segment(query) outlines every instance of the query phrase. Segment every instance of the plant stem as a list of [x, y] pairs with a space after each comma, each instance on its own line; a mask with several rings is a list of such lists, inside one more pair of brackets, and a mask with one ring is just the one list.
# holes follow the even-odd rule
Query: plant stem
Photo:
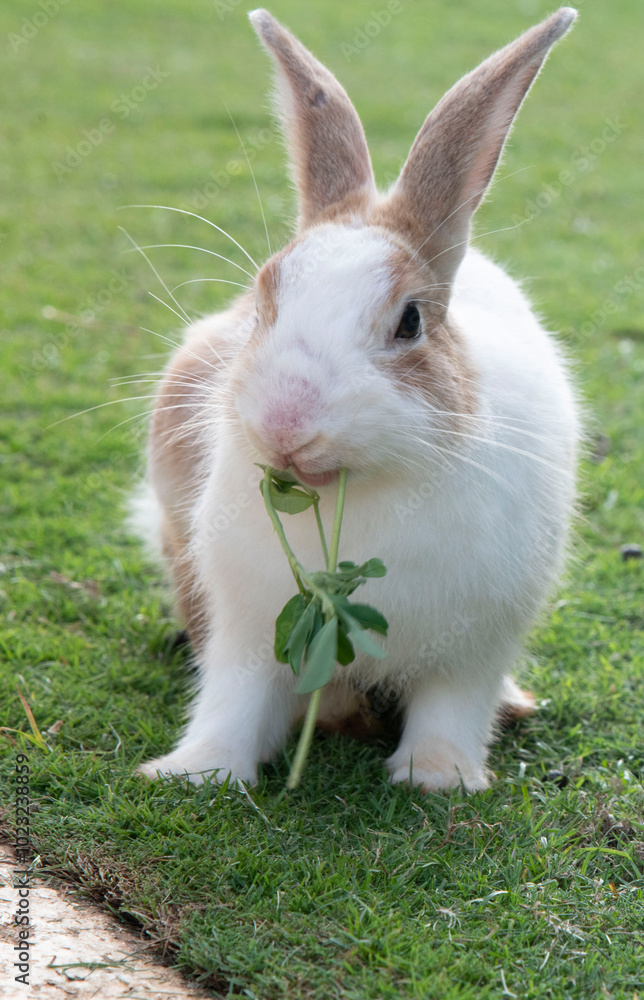
[[319, 510], [319, 501], [314, 501], [314, 510], [324, 557], [325, 564], [328, 566], [329, 554], [322, 522]]
[[[290, 547], [278, 514], [274, 507], [270, 497], [270, 485], [271, 477], [274, 471], [271, 467], [267, 467], [261, 485], [262, 493], [266, 508], [287, 558], [300, 592], [304, 593], [308, 590], [319, 599], [323, 609], [328, 617], [333, 614], [333, 606], [325, 592], [315, 585], [306, 573]], [[323, 528], [319, 514], [317, 501], [315, 503], [316, 515], [326, 562], [328, 566], [329, 555], [326, 544]]]
[[293, 790], [299, 785], [311, 744], [323, 688], [317, 688], [311, 695], [305, 719], [300, 735], [295, 756], [287, 781], [287, 790]]
[[339, 472], [334, 518], [330, 548], [327, 561], [327, 570], [335, 573], [338, 554], [340, 534], [346, 491], [346, 483], [347, 471], [343, 467]]
[[[295, 757], [287, 781], [287, 789], [292, 790], [297, 787], [302, 775], [312, 740], [323, 689], [318, 687], [311, 695], [305, 719], [299, 739]], [[346, 492], [346, 469], [342, 468], [339, 473], [336, 502], [330, 548], [327, 554], [327, 572], [334, 572], [336, 568], [342, 519]], [[321, 528], [321, 539], [324, 533]]]
[[266, 508], [287, 558], [299, 589], [302, 591], [302, 579], [303, 569], [290, 547], [280, 520], [278, 515], [273, 506], [270, 496], [270, 481], [274, 470], [267, 465], [261, 487]]

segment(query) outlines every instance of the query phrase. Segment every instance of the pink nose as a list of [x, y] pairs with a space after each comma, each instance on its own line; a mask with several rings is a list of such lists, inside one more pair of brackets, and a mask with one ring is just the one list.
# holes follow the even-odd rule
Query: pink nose
[[270, 403], [264, 412], [258, 432], [263, 442], [272, 449], [284, 455], [289, 455], [308, 444], [315, 434], [310, 425], [306, 408], [300, 403], [280, 403]]

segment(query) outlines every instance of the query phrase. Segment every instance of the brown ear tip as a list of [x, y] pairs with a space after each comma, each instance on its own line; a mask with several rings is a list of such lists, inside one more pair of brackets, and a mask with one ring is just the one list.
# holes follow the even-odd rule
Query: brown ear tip
[[569, 29], [577, 18], [578, 14], [577, 9], [570, 7], [561, 7], [554, 15], [557, 19], [562, 34]]
[[270, 13], [266, 9], [260, 8], [248, 12], [248, 16], [255, 30], [262, 38], [266, 39], [276, 27], [277, 23]]

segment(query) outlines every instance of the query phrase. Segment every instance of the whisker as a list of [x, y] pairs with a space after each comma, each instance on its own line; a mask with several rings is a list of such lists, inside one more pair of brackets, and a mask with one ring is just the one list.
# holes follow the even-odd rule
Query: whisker
[[461, 453], [442, 448], [433, 441], [427, 441], [421, 438], [412, 437], [412, 439], [426, 447], [430, 447], [434, 450], [441, 452], [451, 458], [457, 459], [478, 469], [505, 486], [512, 492], [513, 486], [505, 478], [496, 473], [488, 467], [479, 463], [467, 456]]
[[108, 379], [114, 384], [122, 384], [127, 381], [135, 382], [147, 379], [156, 380], [162, 380], [179, 381], [179, 377], [187, 383], [210, 385], [209, 380], [199, 373], [184, 369], [176, 368], [172, 368], [172, 379], [168, 378], [169, 374], [169, 370], [164, 368], [156, 371], [148, 371], [130, 375], [122, 376], [118, 376]]
[[[182, 324], [184, 323], [184, 317], [178, 311], [174, 309], [167, 303], [158, 296], [152, 292], [148, 290], [148, 294], [154, 299], [164, 306], [181, 320]], [[193, 320], [188, 319], [189, 324], [191, 324]]]
[[500, 228], [471, 236], [448, 247], [436, 254], [422, 265], [423, 267], [427, 266], [444, 254], [463, 245], [469, 245], [476, 240], [478, 240], [490, 235], [493, 235], [500, 232], [509, 231], [516, 229], [523, 225], [528, 220], [524, 219], [514, 225]]
[[201, 380], [189, 381], [191, 380], [166, 379], [162, 377], [148, 378], [137, 377], [132, 379], [126, 379], [114, 382], [114, 387], [123, 387], [129, 385], [135, 385], [154, 384], [164, 388], [164, 395], [168, 395], [165, 390], [170, 387], [174, 388], [187, 390], [208, 389], [212, 388], [211, 384]]
[[439, 416], [468, 419], [483, 425], [511, 431], [521, 435], [539, 440], [551, 442], [551, 435], [542, 435], [519, 426], [517, 422], [530, 424], [533, 422], [526, 418], [515, 418], [515, 422], [511, 422], [485, 414], [460, 413], [456, 411], [440, 410], [431, 406], [423, 397], [417, 397], [417, 401], [423, 405], [432, 416]]
[[116, 424], [110, 428], [95, 441], [99, 443], [116, 430], [127, 424], [137, 420], [143, 420], [152, 414], [155, 410], [147, 410], [133, 415]]
[[445, 428], [441, 428], [440, 433], [464, 437], [468, 439], [514, 453], [518, 455], [532, 459], [558, 472], [563, 471], [556, 464], [541, 456], [501, 441], [476, 435], [466, 432], [461, 432]]
[[172, 300], [181, 312], [189, 324], [191, 323], [191, 319], [181, 305], [172, 294], [154, 266], [144, 252], [144, 248], [139, 247], [124, 227], [118, 227], [130, 241], [135, 249], [139, 251], [159, 281]]
[[66, 416], [46, 426], [43, 430], [49, 430], [67, 421], [105, 407], [121, 403], [144, 400], [153, 400], [157, 397], [151, 393], [146, 395], [136, 396], [107, 401]]
[[176, 248], [193, 249], [216, 257], [230, 264], [241, 271], [253, 280], [254, 276], [240, 265], [226, 257], [214, 251], [199, 246], [182, 244], [151, 244], [135, 248], [139, 250], [144, 250], [158, 248]]
[[224, 106], [230, 118], [244, 153], [251, 175], [255, 187], [265, 231], [267, 242], [269, 255], [272, 255], [272, 251], [267, 224], [259, 191], [253, 169], [241, 136], [231, 113], [224, 100]]
[[216, 278], [202, 278], [198, 279], [190, 279], [175, 286], [172, 290], [173, 291], [188, 284], [203, 282], [215, 282], [226, 283], [240, 287], [248, 290], [252, 290], [252, 285], [237, 282], [226, 279]]
[[[448, 215], [441, 222], [423, 242], [410, 260], [414, 260], [415, 258], [425, 245], [452, 216], [462, 209], [470, 201], [481, 196], [485, 193], [486, 187], [480, 190], [475, 192], [462, 202]], [[529, 166], [525, 166], [511, 173], [498, 178], [494, 182], [494, 188], [502, 181], [506, 180], [518, 173], [531, 168]], [[511, 229], [516, 227], [507, 227]], [[490, 234], [481, 234], [484, 235], [492, 235]], [[454, 249], [455, 247], [449, 248]]]
[[[162, 340], [166, 343], [175, 348], [179, 350], [183, 347], [183, 342], [176, 340], [174, 340], [166, 335], [151, 330], [147, 328], [139, 327], [140, 331], [149, 333], [154, 336]], [[163, 354], [162, 357], [166, 357]]]
[[448, 215], [441, 221], [423, 242], [411, 258], [412, 262], [416, 258], [422, 249], [426, 244], [446, 222], [472, 200], [483, 195], [485, 190], [485, 188], [480, 189], [482, 190], [476, 191], [461, 203]]
[[223, 229], [209, 220], [193, 212], [175, 207], [156, 205], [137, 205], [131, 205], [121, 206], [121, 209], [142, 208], [167, 210], [194, 217], [204, 222], [221, 233], [229, 239], [240, 249], [255, 268], [259, 271], [259, 266], [246, 250], [227, 232]]
[[435, 304], [439, 306], [444, 307], [445, 303], [437, 302], [439, 301], [427, 299], [414, 296], [414, 301], [417, 302], [427, 302], [425, 303]]
[[[188, 350], [184, 344], [177, 343], [170, 338], [151, 330], [142, 327], [141, 330], [159, 338], [175, 348], [179, 348], [189, 356], [206, 365], [214, 371], [219, 371], [219, 369], [203, 357]], [[211, 345], [209, 345], [222, 366], [225, 366], [225, 362], [217, 353]]]

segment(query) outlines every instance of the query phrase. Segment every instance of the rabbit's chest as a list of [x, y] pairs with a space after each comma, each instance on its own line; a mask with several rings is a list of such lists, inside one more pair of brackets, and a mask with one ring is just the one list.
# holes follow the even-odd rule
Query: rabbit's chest
[[[459, 518], [453, 504], [393, 493], [376, 498], [361, 496], [354, 486], [354, 495], [348, 494], [340, 536], [339, 559], [361, 564], [377, 556], [387, 567], [386, 577], [366, 580], [352, 599], [373, 605], [397, 621], [405, 630], [418, 630], [420, 622], [436, 626], [444, 621], [455, 605], [470, 599], [475, 579], [487, 560], [480, 532]], [[216, 526], [210, 541], [202, 548], [201, 557], [205, 567], [204, 576], [220, 593], [220, 599], [227, 602], [234, 579], [236, 600], [244, 593], [270, 595], [271, 607], [281, 606], [294, 593], [294, 580], [282, 546], [265, 509], [259, 489], [259, 469], [252, 489], [246, 481], [239, 491], [229, 477], [225, 491], [213, 496], [203, 522]], [[280, 514], [288, 544], [306, 572], [325, 568], [323, 551], [313, 509], [294, 515]], [[329, 542], [335, 502], [334, 490], [328, 490], [320, 500], [320, 515]], [[487, 554], [488, 562], [493, 561], [493, 551]]]

